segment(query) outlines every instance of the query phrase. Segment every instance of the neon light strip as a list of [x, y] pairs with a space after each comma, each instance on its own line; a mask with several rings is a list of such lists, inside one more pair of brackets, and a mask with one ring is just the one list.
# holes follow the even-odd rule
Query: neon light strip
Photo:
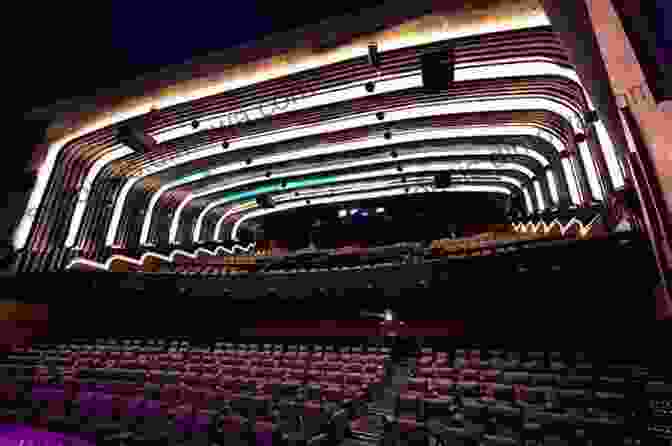
[[[316, 205], [356, 200], [370, 199], [384, 197], [402, 195], [407, 194], [404, 187], [380, 192], [348, 195], [337, 197], [333, 197], [311, 200], [311, 205]], [[237, 240], [237, 235], [238, 229], [243, 222], [251, 218], [305, 206], [310, 206], [300, 199], [300, 203], [291, 203], [284, 206], [271, 209], [266, 209], [255, 211], [245, 215], [234, 224], [231, 235], [232, 240]], [[510, 191], [508, 189], [495, 186], [452, 186], [449, 188], [440, 190], [440, 192], [481, 192], [498, 193], [510, 195]], [[414, 191], [407, 193], [426, 193], [426, 191]]]
[[[183, 209], [187, 203], [194, 199], [214, 193], [223, 191], [243, 185], [257, 182], [267, 180], [267, 178], [257, 177], [246, 181], [224, 186], [198, 194], [192, 194], [188, 196], [181, 202], [176, 211], [171, 224], [170, 241], [174, 243], [179, 226], [179, 220]], [[325, 172], [353, 166], [368, 166], [390, 161], [385, 153], [380, 159], [355, 162], [345, 165], [333, 166], [322, 169], [312, 169], [301, 171], [289, 172], [293, 176]], [[467, 151], [453, 151], [446, 150], [409, 155], [402, 155], [397, 158], [398, 161], [436, 156], [436, 153], [443, 154], [446, 156], [463, 156], [470, 153]], [[201, 213], [199, 217], [199, 222], [203, 219], [205, 214], [211, 209], [222, 204], [232, 200], [230, 196], [222, 199], [216, 200], [209, 204]], [[269, 192], [276, 190], [283, 190], [279, 182], [268, 189], [253, 194]], [[366, 173], [352, 174], [352, 178], [365, 178], [378, 175]], [[291, 180], [287, 185], [286, 189], [301, 187]], [[528, 169], [521, 166], [525, 169], [525, 173], [531, 178], [535, 175]], [[289, 175], [280, 174], [277, 178], [284, 178]], [[480, 154], [471, 152], [471, 154]], [[389, 168], [387, 172], [392, 171]], [[489, 151], [482, 151], [486, 153]]]
[[553, 204], [557, 205], [559, 202], [559, 197], [557, 189], [556, 181], [554, 173], [551, 169], [546, 170], [547, 179], [547, 183], [548, 183], [551, 196], [552, 201], [553, 199]]
[[530, 194], [527, 187], [526, 186], [523, 190], [525, 200], [527, 209], [529, 214], [532, 214], [534, 211], [534, 209]]
[[79, 197], [81, 198], [76, 202], [74, 213], [72, 218], [68, 235], [65, 244], [68, 248], [73, 246], [88, 202], [88, 198], [91, 188], [96, 177], [100, 171], [108, 163], [133, 153], [131, 149], [120, 145], [118, 149], [100, 158], [92, 167], [88, 172], [85, 180], [82, 186], [83, 193], [88, 195]]
[[231, 250], [223, 247], [217, 247], [214, 252], [203, 248], [197, 248], [194, 254], [179, 250], [174, 250], [169, 256], [165, 256], [159, 253], [151, 252], [147, 252], [143, 253], [139, 260], [129, 257], [121, 255], [113, 255], [103, 264], [81, 258], [77, 258], [73, 260], [67, 265], [65, 269], [70, 269], [78, 264], [90, 266], [99, 269], [109, 270], [112, 262], [115, 260], [121, 260], [138, 266], [142, 266], [147, 257], [154, 257], [168, 262], [173, 263], [176, 255], [182, 255], [196, 260], [200, 251], [216, 257], [217, 252], [225, 252], [228, 254], [234, 254], [236, 249], [247, 252], [257, 246], [253, 241], [246, 248], [240, 245], [234, 245]]
[[588, 146], [586, 142], [580, 142], [578, 145], [580, 155], [584, 164], [592, 194], [595, 199], [602, 202], [604, 198], [603, 196], [601, 187], [598, 179], [598, 175]]
[[[514, 163], [504, 163], [484, 161], [462, 161], [450, 163], [432, 164], [428, 166], [409, 166], [404, 168], [411, 172], [420, 172], [438, 166], [447, 166], [443, 169], [462, 170], [514, 170], [522, 173], [531, 179], [535, 176], [533, 172], [525, 167]], [[332, 171], [338, 169], [389, 163], [389, 157], [376, 160], [358, 161], [343, 165], [297, 172], [291, 172], [292, 177]], [[377, 177], [383, 175], [395, 175], [399, 173], [395, 167], [373, 172], [368, 172], [346, 175], [342, 176], [343, 180]], [[446, 151], [435, 151], [399, 156], [396, 161], [414, 160], [445, 155]], [[196, 226], [196, 234], [200, 233], [201, 223], [206, 213], [216, 206], [229, 202], [232, 199], [228, 198], [212, 201], [199, 215]], [[179, 216], [176, 211], [171, 228], [170, 243], [174, 243], [178, 228]], [[249, 184], [261, 179], [257, 178], [245, 181]], [[277, 178], [289, 177], [291, 175], [281, 175]], [[237, 183], [226, 188], [238, 187]], [[287, 188], [293, 187], [288, 181]], [[279, 186], [276, 190], [282, 190]]]
[[[553, 145], [559, 153], [565, 149], [561, 142], [544, 130], [532, 127], [520, 126], [492, 126], [490, 127], [478, 127], [436, 130], [424, 132], [410, 132], [406, 134], [395, 135], [394, 144], [399, 143], [429, 139], [454, 138], [476, 136], [537, 135]], [[151, 197], [148, 210], [145, 215], [141, 237], [141, 243], [145, 243], [150, 228], [152, 212], [162, 193], [172, 187], [176, 187], [189, 183], [184, 180], [179, 180], [162, 187]], [[330, 147], [342, 148], [338, 152], [383, 146], [390, 143], [380, 136], [377, 142], [360, 141]], [[261, 166], [290, 159], [296, 159], [306, 151], [299, 151], [286, 155], [280, 159], [277, 155], [260, 159], [256, 164]], [[191, 199], [246, 184], [242, 182], [227, 186], [219, 187], [204, 191], [197, 195], [188, 195], [184, 201], [190, 201]], [[175, 240], [173, 234], [177, 233], [177, 227], [182, 210], [187, 203], [182, 202], [178, 207], [171, 225], [171, 240]], [[237, 164], [245, 163], [237, 163], [216, 168], [210, 171], [214, 174], [230, 173], [238, 169]], [[324, 149], [310, 149], [309, 155], [337, 152], [334, 148], [326, 148]], [[516, 153], [527, 154], [534, 151], [520, 147], [516, 149]], [[113, 244], [109, 235], [116, 233], [116, 228], [111, 227], [108, 236], [108, 245]], [[117, 202], [116, 212], [118, 208], [121, 215], [121, 203]], [[567, 181], [571, 181], [575, 178], [571, 177]], [[544, 161], [548, 164], [547, 160], [542, 157]], [[120, 217], [116, 219], [117, 225]], [[120, 197], [124, 196], [123, 191]]]
[[[456, 82], [465, 81], [531, 76], [554, 75], [570, 79], [581, 85], [579, 78], [575, 71], [557, 65], [551, 62], [530, 61], [524, 58], [516, 58], [504, 60], [492, 60], [489, 65], [456, 64], [454, 78]], [[267, 117], [271, 113], [265, 113], [263, 108], [272, 106], [275, 102], [267, 102], [253, 106], [209, 115], [200, 120], [199, 129], [194, 129], [190, 123], [183, 123], [153, 132], [152, 136], [160, 143], [194, 134], [205, 128], [220, 128], [222, 118], [229, 115], [247, 115], [246, 122], [253, 121]], [[363, 80], [323, 90], [318, 93], [293, 101], [291, 96], [287, 98], [287, 103], [293, 102], [292, 111], [297, 111], [357, 99], [368, 95], [363, 88], [367, 80]], [[372, 79], [376, 84], [375, 94], [387, 93], [421, 87], [423, 83], [420, 69], [404, 73]]]
[[[213, 240], [221, 241], [221, 228], [226, 218], [234, 214], [257, 207], [256, 201], [249, 201], [249, 202], [236, 206], [234, 206], [227, 210], [218, 220], [215, 226], [215, 230], [213, 234]], [[514, 178], [506, 176], [484, 175], [469, 175], [453, 174], [452, 178], [457, 179], [461, 179], [477, 181], [496, 181], [508, 183], [514, 185], [519, 188], [523, 188], [520, 182]], [[413, 180], [416, 180], [416, 177], [407, 178], [407, 182], [403, 184], [411, 184]], [[301, 197], [306, 197], [305, 192]], [[420, 177], [417, 179], [421, 179], [424, 177]]]
[[565, 174], [566, 178], [574, 178], [574, 181], [568, 181], [569, 185], [569, 190], [571, 199], [574, 204], [578, 205], [580, 202], [580, 197], [575, 174], [569, 158], [563, 158], [561, 161]]
[[[395, 168], [384, 169], [371, 172], [344, 175], [336, 177], [332, 177], [334, 182], [341, 182], [369, 178], [377, 178], [385, 176], [394, 175], [402, 176]], [[193, 236], [195, 241], [200, 240], [200, 234], [202, 230], [202, 223], [207, 212], [232, 200], [227, 198], [218, 200], [211, 203], [200, 213], [194, 229]], [[404, 174], [429, 172], [445, 170], [435, 164], [428, 165], [418, 165], [404, 166]], [[215, 240], [217, 235], [221, 233], [221, 226], [225, 218], [232, 214], [231, 210], [228, 210], [217, 222], [215, 230]], [[496, 177], [502, 182], [507, 182], [516, 186], [522, 188], [521, 183], [515, 179], [507, 176], [500, 176]], [[482, 176], [472, 175], [462, 175], [458, 174], [453, 177], [458, 178], [470, 179], [483, 178], [494, 178], [493, 176], [481, 175]], [[279, 190], [288, 190], [290, 186], [288, 182], [288, 188]]]
[[533, 184], [534, 184], [534, 187], [540, 211], [541, 210], [545, 210], [546, 206], [544, 198], [542, 193], [541, 186], [539, 180], [535, 180]]
[[622, 188], [625, 184], [623, 173], [619, 165], [616, 152], [612, 142], [602, 122], [599, 121], [594, 124], [596, 131], [605, 159], [607, 166], [614, 188]]
[[[480, 176], [456, 175], [452, 175], [453, 180], [492, 182], [506, 183], [514, 185], [521, 189], [521, 183], [513, 178], [505, 176], [484, 175]], [[213, 239], [217, 241], [221, 241], [221, 228], [226, 218], [234, 214], [240, 213], [258, 207], [253, 201], [253, 205], [244, 207], [240, 206], [234, 207], [228, 210], [219, 220], [215, 228]], [[397, 184], [402, 185], [406, 188], [411, 187], [425, 186], [433, 184], [435, 178], [431, 177], [413, 177], [407, 179], [407, 182], [401, 183], [397, 180], [390, 182], [390, 185]], [[318, 190], [310, 194], [302, 194], [300, 199], [289, 194], [279, 195], [277, 203], [283, 201], [293, 201], [309, 199], [318, 195], [324, 195], [324, 192]], [[375, 187], [370, 186], [364, 189], [374, 189], [381, 186], [378, 183]]]
[[[50, 145], [45, 163], [41, 166], [36, 184], [27, 205], [26, 213], [18, 226], [13, 238], [15, 248], [20, 250], [24, 246], [35, 216], [29, 210], [38, 208], [41, 203], [48, 180], [51, 176], [56, 159], [65, 145], [77, 138], [86, 134], [134, 117], [144, 114], [144, 107], [137, 107], [115, 115], [114, 118], [99, 119], [95, 124], [60, 140]], [[467, 26], [458, 31], [446, 31], [444, 26], [442, 30], [415, 32], [411, 35], [404, 35], [398, 38], [380, 38], [379, 47], [386, 50], [409, 47], [421, 42], [428, 43], [436, 39], [444, 40], [482, 33], [497, 32], [539, 26], [548, 25], [548, 18], [539, 10], [535, 15], [526, 16], [522, 22], [515, 24], [491, 23], [475, 28], [471, 26]], [[296, 63], [293, 70], [285, 65], [279, 70], [271, 70], [241, 78], [217, 83], [204, 88], [192, 90], [190, 95], [179, 96], [173, 95], [159, 98], [159, 108], [164, 108], [198, 99], [249, 85], [278, 76], [294, 74], [304, 70], [318, 67], [320, 64], [315, 57], [312, 63]], [[329, 52], [330, 62], [336, 63], [340, 57], [344, 59], [365, 55], [367, 51], [363, 48], [357, 51], [354, 47]], [[572, 70], [568, 70], [578, 83], [578, 77]], [[282, 75], [273, 71], [283, 71]]]
[[[507, 76], [522, 76], [536, 74], [553, 74], [571, 79], [581, 85], [579, 78], [574, 71], [552, 64], [540, 62], [533, 63], [511, 64], [505, 65], [507, 69]], [[140, 178], [150, 175], [179, 164], [192, 161], [201, 157], [205, 157], [220, 153], [220, 148], [216, 145], [208, 149], [202, 149], [206, 153], [196, 154], [190, 153], [183, 157], [176, 158], [169, 163], [162, 164], [161, 168], [148, 168], [146, 172]], [[108, 232], [107, 246], [112, 245], [121, 216], [120, 214], [125, 202], [127, 192], [131, 187], [123, 189], [120, 195], [121, 204], [116, 207], [110, 227], [111, 236]], [[477, 72], [481, 75], [487, 75], [486, 67], [479, 67]], [[570, 122], [574, 123], [575, 128], [579, 125], [575, 119], [567, 118]], [[234, 150], [243, 148], [237, 142], [234, 146]], [[234, 110], [228, 113], [235, 113]], [[325, 105], [323, 102], [319, 105]], [[417, 77], [419, 78], [421, 83], [421, 77]]]

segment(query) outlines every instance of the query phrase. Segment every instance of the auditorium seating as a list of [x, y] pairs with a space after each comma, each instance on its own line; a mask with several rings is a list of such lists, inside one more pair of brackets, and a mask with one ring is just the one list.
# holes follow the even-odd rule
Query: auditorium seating
[[[22, 422], [73, 433], [81, 427], [95, 438], [112, 442], [130, 436], [139, 442], [157, 441], [163, 435], [190, 439], [191, 444], [203, 444], [215, 435], [227, 444], [249, 444], [267, 437], [278, 444], [301, 438], [316, 444], [340, 444], [343, 438], [363, 435], [367, 430], [367, 403], [380, 398], [388, 354], [375, 347], [339, 348], [335, 346], [213, 342], [208, 345], [191, 345], [187, 340], [103, 340], [35, 346], [14, 351], [0, 363], [0, 415], [5, 422]], [[668, 376], [657, 375], [638, 362], [572, 352], [511, 350], [472, 347], [463, 349], [425, 349], [418, 355], [408, 381], [396, 398], [393, 416], [385, 417], [385, 441], [421, 444], [430, 437], [448, 444], [519, 445], [531, 440], [543, 445], [623, 445], [643, 427], [647, 394], [658, 417], [669, 416], [672, 387]], [[648, 429], [662, 436], [669, 427], [656, 425]]]
[[204, 348], [191, 347], [186, 341], [133, 341], [99, 340], [95, 342], [65, 344], [17, 349], [0, 366], [0, 389], [6, 397], [1, 407], [2, 419], [76, 432], [78, 424], [98, 441], [119, 439], [131, 434], [135, 440], [158, 441], [156, 435], [187, 436], [197, 444], [207, 444], [209, 436], [220, 435], [223, 441], [235, 442], [268, 436], [279, 442], [283, 439], [301, 437], [310, 443], [318, 443], [336, 435], [334, 424], [344, 424], [340, 410], [349, 416], [356, 416], [382, 383], [384, 364], [389, 355], [376, 348], [335, 351], [303, 345], [271, 345], [218, 343]]

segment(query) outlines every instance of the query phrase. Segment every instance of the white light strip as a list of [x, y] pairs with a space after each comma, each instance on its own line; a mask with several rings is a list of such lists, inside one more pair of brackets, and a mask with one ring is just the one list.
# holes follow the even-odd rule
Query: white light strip
[[[31, 209], [37, 209], [41, 203], [49, 179], [61, 150], [69, 143], [79, 137], [100, 129], [143, 115], [147, 112], [145, 106], [136, 108], [115, 114], [111, 117], [97, 121], [94, 125], [89, 126], [50, 145], [45, 161], [40, 167], [37, 181], [27, 205], [26, 211], [14, 234], [13, 241], [15, 249], [21, 249], [25, 244], [35, 217]], [[158, 109], [168, 107], [247, 86], [269, 78], [268, 72], [249, 77], [221, 82], [192, 92], [190, 96], [171, 95], [159, 98]], [[552, 63], [537, 62], [522, 64], [509, 64], [507, 76], [555, 74], [569, 78], [582, 85], [574, 70], [560, 67]], [[440, 38], [440, 40], [480, 34], [478, 33], [504, 31], [512, 28], [494, 24], [477, 29], [464, 28], [461, 33], [448, 31], [436, 32], [413, 33], [416, 42], [424, 42], [428, 39]], [[415, 41], [405, 34], [402, 38], [382, 41], [379, 46], [386, 51], [413, 46]], [[525, 24], [520, 24], [520, 28], [548, 25], [548, 18], [542, 13], [525, 19], [530, 21]], [[283, 68], [288, 75], [318, 66], [314, 64], [297, 64], [291, 69]], [[457, 65], [456, 70], [462, 80], [470, 79], [468, 73], [472, 68], [461, 70]], [[492, 76], [480, 66], [476, 73], [486, 76]], [[351, 54], [351, 58], [366, 55], [366, 50], [362, 48], [362, 54]], [[517, 70], [516, 65], [526, 65]], [[590, 97], [586, 95], [589, 102]]]
[[[357, 200], [370, 199], [416, 193], [427, 193], [424, 190], [405, 192], [405, 188], [398, 188], [389, 190], [370, 193], [348, 195], [337, 197], [333, 197], [311, 200], [311, 205], [315, 205]], [[310, 206], [300, 199], [299, 202], [290, 203], [280, 207], [255, 211], [245, 215], [234, 224], [231, 235], [232, 240], [236, 240], [238, 229], [243, 222], [251, 218], [301, 207]], [[481, 192], [498, 193], [510, 195], [510, 191], [505, 188], [494, 186], [470, 186], [454, 185], [446, 189], [441, 189], [440, 192]]]
[[544, 210], [546, 209], [546, 205], [542, 192], [541, 186], [539, 180], [535, 180], [533, 184], [534, 184], [534, 187], [537, 199], [537, 202], [540, 210]]
[[[554, 145], [558, 152], [565, 150], [561, 142], [545, 131], [534, 127], [518, 126], [507, 126], [475, 127], [449, 129], [441, 129], [418, 132], [409, 132], [395, 135], [394, 144], [400, 143], [433, 139], [461, 138], [475, 136], [536, 135]], [[261, 158], [254, 164], [260, 166], [321, 154], [340, 153], [353, 150], [384, 146], [390, 143], [383, 138], [376, 138], [371, 141], [367, 140], [293, 152]], [[163, 186], [151, 197], [143, 225], [143, 230], [141, 236], [141, 243], [146, 243], [151, 223], [152, 212], [162, 193], [170, 188], [188, 184], [189, 180], [179, 180]], [[185, 202], [196, 198], [260, 180], [256, 179], [244, 182], [208, 189], [198, 194], [191, 194], [185, 197]], [[502, 152], [527, 155], [543, 161], [547, 166], [549, 161], [535, 151], [522, 147], [515, 148], [502, 148]], [[241, 163], [237, 163], [218, 167], [207, 172], [204, 176], [228, 173], [238, 170]], [[470, 150], [453, 150], [449, 153], [468, 155], [473, 154], [489, 154], [498, 153], [498, 149], [474, 149]], [[186, 204], [181, 203], [175, 213], [171, 227], [171, 234], [176, 234], [182, 210]], [[175, 237], [171, 236], [171, 244]], [[572, 181], [573, 177], [567, 180]]]
[[586, 142], [580, 142], [578, 145], [580, 155], [586, 172], [593, 197], [599, 201], [603, 201], [604, 198], [596, 169], [590, 150]]
[[[554, 74], [566, 77], [580, 83], [577, 74], [571, 70], [547, 63], [540, 62], [536, 63], [506, 64], [509, 76], [523, 76], [535, 74]], [[141, 178], [175, 166], [187, 162], [221, 153], [221, 147], [217, 144], [197, 151], [191, 151], [183, 157], [176, 157], [169, 162], [163, 164], [159, 167], [150, 167], [145, 170]], [[108, 232], [108, 245], [113, 244], [109, 240], [114, 238], [120, 217], [114, 217], [123, 210], [127, 193], [121, 193], [112, 218], [115, 225], [110, 225], [111, 237]], [[568, 119], [578, 129], [578, 121], [572, 118], [576, 112], [549, 100], [537, 99], [537, 101], [544, 101], [551, 104], [548, 109], [555, 111]], [[235, 140], [233, 151], [253, 146], [250, 142], [250, 137]], [[551, 139], [551, 143], [557, 147], [561, 145], [553, 135], [547, 134]], [[369, 118], [365, 124], [372, 124], [374, 119], [371, 115], [367, 115]], [[256, 145], [265, 144], [272, 141], [263, 141], [255, 140]], [[484, 75], [484, 67], [479, 67], [478, 72]], [[544, 108], [539, 102], [536, 108]], [[415, 85], [411, 82], [419, 82], [410, 80], [408, 85]], [[341, 90], [338, 94], [348, 95]], [[298, 135], [294, 135], [287, 139], [299, 137]], [[321, 131], [336, 131], [337, 129], [327, 130]], [[463, 80], [472, 79], [466, 76]], [[393, 119], [387, 116], [388, 121]], [[493, 69], [498, 68], [494, 64]], [[246, 141], [249, 145], [244, 144]]]
[[[474, 169], [479, 170], [517, 170], [531, 179], [536, 175], [526, 167], [513, 163], [505, 163], [485, 161], [461, 161], [450, 163], [442, 163], [447, 169], [458, 170]], [[301, 176], [349, 168], [389, 163], [389, 157], [372, 160], [357, 161], [336, 166], [329, 166], [325, 168], [311, 169], [290, 172], [278, 175], [278, 179], [295, 176]], [[407, 160], [414, 160], [445, 155], [450, 152], [442, 151], [434, 151], [401, 155], [395, 160], [399, 162]], [[399, 173], [395, 167], [371, 173], [367, 172], [347, 175], [339, 178], [355, 179], [381, 176], [376, 172], [385, 172], [385, 175], [394, 175]], [[227, 202], [227, 198], [210, 202], [199, 215], [195, 229], [195, 234], [200, 234], [200, 228], [205, 214], [213, 208]], [[170, 230], [170, 243], [174, 243], [178, 231], [179, 217], [176, 211]], [[222, 190], [231, 189], [246, 184], [262, 181], [262, 176], [222, 187]], [[410, 172], [421, 172], [430, 166], [410, 166], [405, 171]]]
[[554, 173], [551, 169], [546, 170], [547, 180], [552, 200], [554, 205], [557, 205], [559, 202], [559, 198], [556, 181]]
[[80, 196], [76, 204], [73, 216], [71, 221], [67, 239], [64, 245], [69, 248], [74, 245], [77, 235], [78, 229], [81, 223], [93, 183], [100, 170], [104, 168], [106, 164], [110, 162], [131, 154], [134, 151], [129, 148], [120, 146], [117, 149], [105, 155], [95, 162], [91, 169], [88, 172], [85, 180], [82, 185], [80, 192]]
[[[573, 80], [581, 85], [578, 75], [573, 70], [559, 66], [551, 62], [529, 62], [522, 58], [503, 60], [493, 60], [489, 65], [473, 66], [469, 64], [455, 64], [454, 78], [456, 82], [489, 79], [530, 76], [555, 75]], [[246, 116], [245, 122], [260, 120], [274, 113], [268, 109], [278, 103], [270, 101], [259, 105], [213, 114], [200, 120], [199, 128], [195, 129], [188, 123], [183, 123], [156, 131], [151, 135], [160, 143], [194, 134], [205, 128], [218, 128], [224, 126], [229, 126], [227, 122], [222, 123], [222, 119], [226, 116]], [[320, 91], [309, 96], [291, 97], [286, 98], [287, 110], [296, 111], [357, 99], [369, 95], [363, 88], [368, 79]], [[404, 73], [401, 78], [399, 74], [372, 79], [375, 83], [375, 94], [394, 92], [423, 86], [421, 72], [417, 70]], [[569, 122], [576, 122], [574, 118]]]
[[212, 256], [215, 256], [222, 252], [233, 255], [237, 249], [246, 252], [255, 248], [256, 244], [253, 242], [246, 247], [239, 245], [235, 245], [230, 249], [223, 247], [217, 247], [213, 252], [204, 248], [197, 248], [193, 254], [182, 250], [173, 250], [169, 256], [165, 256], [159, 253], [153, 252], [147, 252], [143, 253], [140, 259], [136, 259], [121, 255], [113, 255], [103, 264], [85, 259], [81, 258], [77, 258], [71, 261], [64, 269], [70, 269], [79, 264], [84, 265], [103, 270], [109, 270], [114, 260], [121, 260], [137, 266], [142, 266], [147, 257], [153, 257], [173, 264], [175, 256], [180, 255], [195, 259], [197, 258], [199, 253], [205, 253]]
[[612, 183], [616, 189], [623, 187], [625, 184], [623, 173], [618, 162], [614, 146], [602, 122], [598, 121], [594, 125], [605, 159]]
[[[506, 176], [484, 175], [480, 176], [460, 175], [452, 175], [453, 180], [501, 183], [506, 183], [514, 185], [521, 189], [521, 183], [515, 179]], [[230, 209], [220, 218], [216, 226], [213, 235], [213, 240], [217, 241], [221, 241], [221, 231], [225, 218], [233, 214], [241, 213], [257, 207], [256, 202], [248, 206], [237, 206]], [[406, 183], [401, 183], [400, 186], [407, 187], [414, 187], [429, 186], [433, 185], [434, 177], [413, 177], [408, 179]], [[291, 194], [278, 195], [276, 204], [285, 199], [294, 201], [299, 200], [311, 199], [311, 197], [324, 194], [323, 192], [317, 191], [310, 194], [302, 194], [300, 198], [295, 197]], [[381, 183], [374, 186], [365, 187], [361, 189], [373, 189], [382, 187]], [[390, 182], [390, 185], [399, 184], [398, 180]], [[463, 186], [470, 186], [468, 183]], [[474, 187], [479, 187], [479, 185], [474, 185]]]
[[574, 181], [568, 181], [569, 185], [569, 189], [570, 195], [572, 202], [576, 205], [580, 204], [580, 197], [578, 189], [577, 182], [574, 170], [569, 158], [565, 156], [561, 161], [565, 175], [568, 179], [573, 177]]
[[528, 212], [528, 214], [532, 214], [534, 212], [534, 208], [533, 205], [529, 191], [527, 187], [526, 186], [523, 190], [526, 205]]

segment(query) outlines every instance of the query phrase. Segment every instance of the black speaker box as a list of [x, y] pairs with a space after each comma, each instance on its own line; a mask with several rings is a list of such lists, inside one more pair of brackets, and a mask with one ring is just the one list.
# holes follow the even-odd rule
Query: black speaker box
[[442, 189], [450, 187], [451, 183], [451, 177], [450, 173], [442, 173], [435, 175], [434, 181], [436, 189], [437, 188]]
[[423, 86], [426, 91], [439, 91], [444, 90], [450, 87], [454, 81], [454, 51], [451, 49], [441, 50], [441, 51], [426, 53], [421, 56], [421, 66]]
[[275, 204], [271, 196], [267, 194], [262, 194], [258, 196], [257, 196], [256, 200], [259, 207], [264, 208], [271, 208], [275, 207]]

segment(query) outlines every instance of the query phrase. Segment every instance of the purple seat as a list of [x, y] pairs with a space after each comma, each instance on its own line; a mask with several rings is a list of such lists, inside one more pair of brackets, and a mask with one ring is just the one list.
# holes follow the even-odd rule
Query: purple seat
[[62, 388], [57, 388], [44, 386], [40, 386], [32, 389], [32, 400], [46, 400], [50, 401], [59, 400], [64, 400], [66, 396], [65, 392]]

